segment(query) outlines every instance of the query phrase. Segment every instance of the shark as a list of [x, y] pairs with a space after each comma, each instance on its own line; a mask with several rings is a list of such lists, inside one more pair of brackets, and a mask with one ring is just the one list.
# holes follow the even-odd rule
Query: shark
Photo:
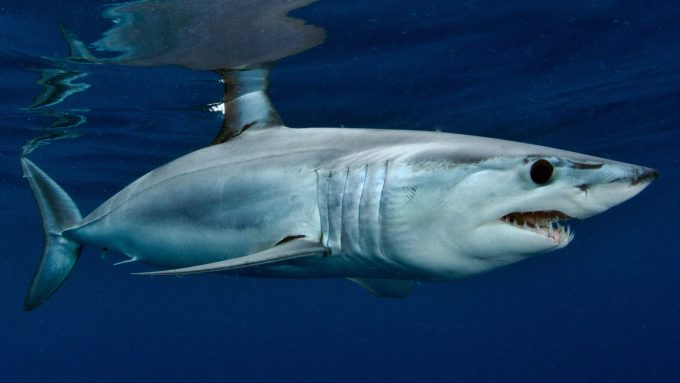
[[223, 125], [212, 144], [168, 163], [140, 177], [83, 218], [67, 192], [24, 155], [21, 160], [24, 175], [34, 195], [42, 217], [45, 248], [24, 302], [25, 311], [39, 307], [62, 285], [74, 267], [84, 245], [110, 251], [135, 261], [157, 266], [161, 270], [136, 273], [143, 275], [177, 275], [216, 272], [256, 277], [291, 278], [346, 278], [380, 297], [406, 297], [417, 282], [444, 281], [475, 275], [567, 246], [575, 236], [564, 221], [594, 216], [637, 195], [659, 175], [654, 169], [572, 152], [524, 143], [459, 134], [423, 131], [335, 128], [292, 128], [284, 126], [267, 95], [268, 67], [221, 71], [225, 86]]

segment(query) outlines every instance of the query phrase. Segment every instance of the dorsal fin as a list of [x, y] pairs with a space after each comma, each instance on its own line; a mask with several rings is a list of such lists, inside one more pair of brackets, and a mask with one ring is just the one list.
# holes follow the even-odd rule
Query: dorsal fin
[[217, 144], [225, 142], [249, 129], [259, 129], [282, 125], [281, 119], [272, 106], [267, 94], [269, 68], [264, 66], [255, 68], [243, 69], [222, 70], [216, 71], [222, 76], [224, 83], [224, 119], [220, 131], [211, 144]]

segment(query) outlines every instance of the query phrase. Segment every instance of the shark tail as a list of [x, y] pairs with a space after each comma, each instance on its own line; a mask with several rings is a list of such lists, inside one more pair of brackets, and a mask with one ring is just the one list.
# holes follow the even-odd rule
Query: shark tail
[[82, 248], [81, 244], [77, 243], [63, 235], [64, 230], [72, 227], [83, 219], [76, 205], [63, 189], [38, 167], [26, 158], [22, 156], [21, 160], [24, 176], [29, 184], [39, 208], [42, 220], [44, 235], [44, 248], [41, 259], [35, 272], [23, 306], [24, 311], [29, 311], [35, 309], [48, 299], [64, 282], [77, 262]]

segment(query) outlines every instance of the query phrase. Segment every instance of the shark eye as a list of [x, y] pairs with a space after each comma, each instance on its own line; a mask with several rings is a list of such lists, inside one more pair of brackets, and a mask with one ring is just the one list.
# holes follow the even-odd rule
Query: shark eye
[[553, 168], [552, 164], [548, 161], [544, 159], [539, 159], [531, 166], [530, 175], [533, 182], [539, 185], [545, 184], [549, 181], [551, 177], [553, 172]]

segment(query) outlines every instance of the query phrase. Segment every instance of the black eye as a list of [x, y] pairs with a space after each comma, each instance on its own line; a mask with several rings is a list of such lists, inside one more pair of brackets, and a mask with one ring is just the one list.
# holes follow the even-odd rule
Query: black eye
[[533, 163], [530, 171], [531, 179], [537, 184], [542, 185], [548, 182], [551, 177], [553, 172], [553, 168], [552, 164], [548, 161], [544, 159], [540, 159]]

